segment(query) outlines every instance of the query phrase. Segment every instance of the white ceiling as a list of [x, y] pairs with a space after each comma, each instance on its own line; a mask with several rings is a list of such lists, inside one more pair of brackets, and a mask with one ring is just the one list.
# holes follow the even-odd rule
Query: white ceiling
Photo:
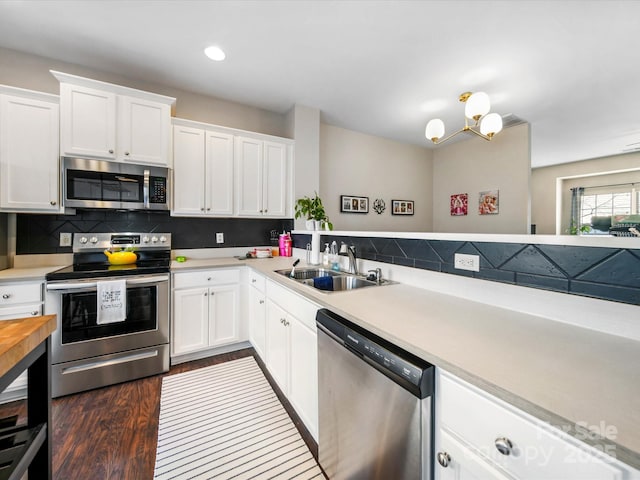
[[[640, 116], [636, 114], [640, 81], [640, 2], [634, 0], [432, 1], [258, 1], [152, 0], [22, 1], [0, 0], [0, 46], [210, 95], [282, 113], [287, 112], [295, 103], [320, 108], [325, 122], [358, 131], [429, 147], [423, 128], [433, 115], [444, 119], [449, 133], [463, 125], [463, 107], [456, 99], [462, 91], [486, 91], [492, 99], [492, 112], [511, 113], [531, 123], [533, 167], [621, 153], [640, 146]], [[227, 60], [219, 64], [204, 57], [203, 49], [214, 43], [226, 50]]]

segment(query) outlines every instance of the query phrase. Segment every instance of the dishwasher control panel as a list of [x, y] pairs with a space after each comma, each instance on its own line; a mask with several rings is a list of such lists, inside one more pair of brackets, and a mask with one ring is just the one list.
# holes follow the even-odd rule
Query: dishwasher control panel
[[416, 386], [420, 385], [423, 369], [414, 365], [388, 350], [371, 341], [354, 331], [347, 328], [345, 332], [345, 343], [373, 362], [391, 371], [397, 375], [404, 378]]
[[320, 309], [316, 317], [319, 328], [321, 328], [354, 353], [360, 356], [382, 373], [421, 398], [432, 394], [434, 381], [434, 367], [429, 363], [374, 334], [326, 309]]

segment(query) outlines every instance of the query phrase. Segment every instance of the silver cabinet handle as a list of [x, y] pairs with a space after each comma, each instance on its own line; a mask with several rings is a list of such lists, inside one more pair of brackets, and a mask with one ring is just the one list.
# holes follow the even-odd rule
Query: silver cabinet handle
[[50, 201], [50, 205], [54, 206], [58, 203], [56, 201]]
[[207, 280], [207, 281], [211, 281], [212, 279], [212, 277], [208, 277]]
[[259, 304], [263, 305], [261, 304], [264, 304], [264, 300], [260, 300], [259, 303]]
[[495, 445], [498, 451], [503, 455], [507, 456], [511, 454], [513, 448], [513, 444], [512, 443], [508, 438], [504, 437], [500, 437], [495, 440]]
[[114, 152], [114, 150], [113, 149], [109, 149], [108, 152], [109, 154], [113, 154]]
[[256, 279], [254, 277], [251, 281], [252, 283], [256, 283]]
[[40, 312], [38, 311], [32, 311], [31, 314], [32, 316], [36, 316], [39, 315]]
[[451, 461], [451, 459], [450, 455], [446, 452], [438, 452], [437, 456], [437, 460], [440, 465], [444, 468], [448, 467]]
[[12, 296], [9, 294], [3, 294], [2, 297], [4, 299], [8, 299]]

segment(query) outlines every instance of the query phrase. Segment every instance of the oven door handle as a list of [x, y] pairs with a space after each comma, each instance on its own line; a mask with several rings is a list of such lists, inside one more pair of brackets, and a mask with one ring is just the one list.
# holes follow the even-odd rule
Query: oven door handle
[[[98, 282], [76, 282], [60, 283], [46, 284], [46, 291], [67, 291], [71, 290], [78, 291], [86, 291], [96, 289]], [[127, 286], [132, 285], [158, 284], [159, 283], [168, 281], [168, 277], [166, 274], [161, 276], [155, 276], [136, 279], [127, 279], [126, 282]]]

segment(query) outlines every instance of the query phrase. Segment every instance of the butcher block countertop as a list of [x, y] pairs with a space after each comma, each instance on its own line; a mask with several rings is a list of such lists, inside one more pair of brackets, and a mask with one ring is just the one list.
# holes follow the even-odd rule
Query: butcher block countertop
[[56, 315], [45, 315], [37, 317], [31, 317], [20, 319], [0, 321], [0, 376], [5, 374], [22, 359], [49, 337], [56, 327]]

